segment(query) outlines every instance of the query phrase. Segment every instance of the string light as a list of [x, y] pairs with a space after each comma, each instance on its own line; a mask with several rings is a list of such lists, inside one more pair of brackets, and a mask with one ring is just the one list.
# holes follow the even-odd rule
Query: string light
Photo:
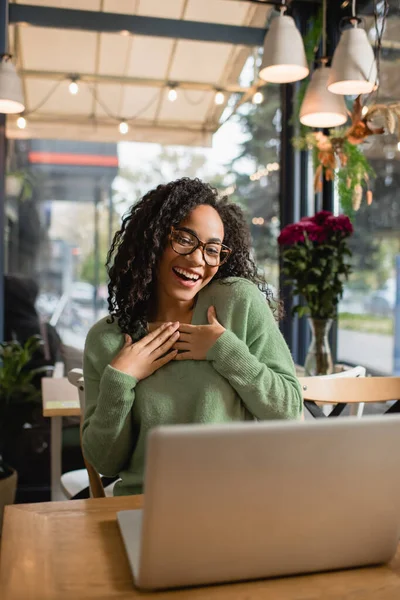
[[[67, 76], [63, 81], [69, 83], [68, 89], [71, 95], [76, 95], [79, 91], [79, 86], [80, 76], [77, 74]], [[108, 117], [119, 121], [118, 117], [112, 114], [100, 100], [95, 90], [88, 86], [88, 88], [96, 102], [101, 106], [106, 113]], [[54, 93], [63, 80], [59, 80], [40, 102], [38, 106], [29, 111], [31, 113], [37, 111]], [[178, 93], [176, 84], [169, 84], [167, 88], [168, 98], [169, 102], [174, 102], [178, 98]], [[215, 104], [220, 105], [224, 104], [227, 92], [217, 88], [214, 98]], [[123, 120], [119, 122], [119, 130], [122, 135], [128, 134], [129, 128], [127, 121]], [[254, 92], [252, 99], [253, 103], [258, 104], [264, 100], [264, 95], [260, 92]], [[27, 126], [26, 118], [22, 117], [15, 122], [18, 128], [23, 129]], [[151, 102], [158, 98], [158, 93]], [[87, 85], [87, 81], [83, 80], [83, 84]], [[119, 32], [124, 35], [126, 31]], [[233, 192], [228, 188], [231, 194]], [[143, 113], [142, 109], [139, 114]], [[136, 114], [132, 119], [137, 117]]]
[[79, 89], [78, 83], [77, 83], [76, 79], [72, 79], [69, 85], [69, 91], [72, 95], [76, 95], [78, 93]]
[[27, 124], [27, 123], [26, 119], [22, 116], [20, 116], [17, 120], [17, 127], [20, 129], [25, 129]]
[[270, 163], [264, 168], [260, 169], [251, 175], [250, 176], [250, 180], [252, 181], [256, 181], [260, 180], [263, 176], [268, 176], [271, 172], [278, 171], [280, 167], [279, 163], [275, 162], [274, 163]]
[[264, 219], [263, 217], [255, 217], [252, 219], [252, 223], [255, 225], [263, 225], [265, 220]]
[[398, 142], [397, 147], [397, 148], [400, 153], [400, 142]]
[[217, 91], [215, 95], [215, 104], [217, 105], [221, 105], [223, 104], [225, 100], [225, 96], [223, 92], [221, 91]]
[[233, 194], [234, 194], [235, 190], [236, 190], [236, 186], [235, 185], [231, 185], [231, 186], [226, 187], [223, 193], [225, 196], [229, 196]]
[[256, 92], [255, 92], [252, 98], [252, 103], [257, 105], [262, 103], [264, 99], [263, 93], [258, 91]]
[[129, 129], [129, 127], [126, 121], [121, 121], [119, 125], [119, 129], [120, 133], [124, 135], [128, 133]]
[[362, 116], [365, 116], [368, 112], [368, 108], [367, 106], [363, 106], [362, 109]]
[[168, 99], [170, 102], [174, 102], [177, 98], [177, 92], [175, 88], [176, 87], [170, 87], [168, 93]]

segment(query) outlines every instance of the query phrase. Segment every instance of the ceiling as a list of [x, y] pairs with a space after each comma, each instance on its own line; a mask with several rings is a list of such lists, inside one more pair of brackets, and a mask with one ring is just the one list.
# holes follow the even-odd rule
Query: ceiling
[[[42, 27], [24, 23], [10, 26], [10, 49], [15, 57], [18, 70], [22, 78], [25, 97], [27, 126], [23, 131], [16, 126], [16, 117], [8, 117], [7, 135], [11, 138], [42, 138], [116, 142], [124, 140], [203, 146], [209, 145], [231, 93], [241, 90], [238, 79], [248, 57], [253, 51], [252, 46], [184, 39], [165, 37], [132, 34], [124, 30], [117, 33], [99, 33], [85, 30]], [[271, 7], [232, 0], [25, 0], [23, 4], [28, 5], [103, 12], [259, 28], [264, 27]], [[78, 75], [79, 92], [75, 95], [69, 94], [70, 75]], [[227, 91], [223, 105], [217, 107], [214, 101], [216, 90], [220, 88]], [[172, 103], [168, 98], [168, 83], [177, 84], [178, 98]], [[118, 131], [119, 120], [128, 120], [129, 130], [125, 136]]]

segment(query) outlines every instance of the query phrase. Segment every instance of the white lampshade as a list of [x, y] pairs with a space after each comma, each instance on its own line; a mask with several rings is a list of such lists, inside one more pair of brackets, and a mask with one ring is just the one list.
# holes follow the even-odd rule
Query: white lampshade
[[332, 69], [322, 66], [315, 70], [313, 74], [300, 109], [300, 122], [305, 125], [311, 127], [315, 127], [328, 128], [343, 125], [347, 120], [348, 116], [344, 97], [327, 91], [327, 83]]
[[364, 29], [356, 27], [352, 27], [343, 31], [333, 57], [330, 78], [329, 76], [328, 87], [329, 91], [335, 94], [348, 95], [356, 95], [369, 93], [374, 90], [377, 78], [377, 69], [373, 49], [368, 40], [367, 34]]
[[282, 15], [272, 20], [270, 27], [265, 37], [263, 58], [259, 75], [263, 80], [274, 83], [286, 83], [298, 81], [307, 77], [309, 71], [303, 41], [292, 17], [284, 15]]
[[22, 112], [25, 110], [22, 87], [21, 81], [17, 73], [14, 65], [9, 58], [10, 57], [4, 56], [0, 63], [0, 113], [5, 114], [14, 114]]

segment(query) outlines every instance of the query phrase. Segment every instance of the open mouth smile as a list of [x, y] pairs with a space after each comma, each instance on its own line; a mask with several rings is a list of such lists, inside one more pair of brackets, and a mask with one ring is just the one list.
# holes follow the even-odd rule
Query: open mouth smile
[[189, 270], [178, 267], [173, 267], [172, 269], [175, 276], [179, 282], [187, 287], [192, 287], [202, 278], [199, 274]]

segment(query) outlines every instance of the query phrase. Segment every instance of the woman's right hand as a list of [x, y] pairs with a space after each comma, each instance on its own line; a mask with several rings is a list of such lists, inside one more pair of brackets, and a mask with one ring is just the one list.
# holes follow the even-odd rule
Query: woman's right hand
[[115, 356], [110, 365], [114, 368], [139, 380], [145, 379], [161, 367], [174, 359], [177, 354], [178, 350], [168, 351], [179, 338], [179, 322], [173, 323], [165, 323], [134, 344], [129, 334], [125, 334], [125, 342], [119, 353]]

